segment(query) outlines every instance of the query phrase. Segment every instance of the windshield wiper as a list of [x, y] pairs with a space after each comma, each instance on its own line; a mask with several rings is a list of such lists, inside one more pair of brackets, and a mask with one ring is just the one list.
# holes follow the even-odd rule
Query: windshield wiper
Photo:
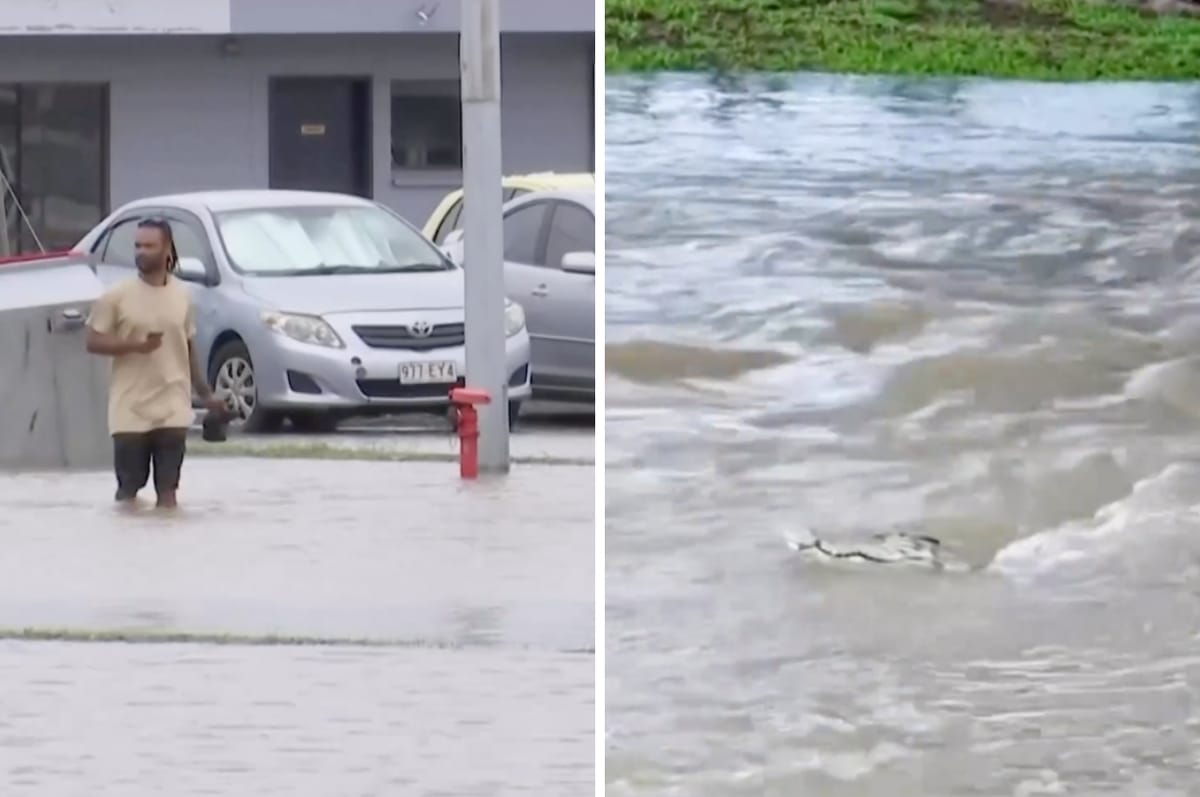
[[380, 270], [377, 266], [368, 266], [344, 264], [326, 264], [307, 269], [297, 269], [295, 273], [304, 274], [327, 275], [338, 274], [369, 273], [376, 272]]
[[441, 263], [420, 263], [408, 265], [391, 265], [382, 263], [377, 265], [324, 264], [307, 268], [272, 271], [269, 276], [311, 276], [353, 274], [379, 274], [409, 272], [427, 272], [448, 270], [446, 265]]
[[399, 266], [389, 267], [385, 270], [394, 271], [417, 272], [431, 272], [448, 270], [446, 263], [417, 263], [404, 266]]

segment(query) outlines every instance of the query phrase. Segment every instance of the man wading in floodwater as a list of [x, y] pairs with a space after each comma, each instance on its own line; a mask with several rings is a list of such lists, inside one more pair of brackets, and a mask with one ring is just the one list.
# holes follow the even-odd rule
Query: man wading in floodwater
[[172, 274], [177, 258], [170, 226], [165, 220], [147, 219], [137, 224], [135, 244], [137, 275], [112, 287], [97, 300], [90, 315], [86, 346], [90, 353], [113, 357], [108, 412], [109, 427], [114, 443], [114, 467], [117, 483], [116, 501], [134, 503], [139, 490], [148, 483], [152, 466], [159, 508], [174, 508], [188, 430], [194, 418], [191, 398], [193, 386], [211, 411], [221, 411], [223, 404], [212, 392], [196, 362], [191, 341], [195, 333], [193, 312], [186, 287]]

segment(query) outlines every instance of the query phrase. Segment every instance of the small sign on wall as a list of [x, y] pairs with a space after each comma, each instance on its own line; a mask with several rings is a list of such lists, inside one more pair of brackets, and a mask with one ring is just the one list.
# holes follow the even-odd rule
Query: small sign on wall
[[323, 136], [326, 132], [326, 126], [322, 123], [306, 123], [300, 125], [300, 132], [302, 136]]

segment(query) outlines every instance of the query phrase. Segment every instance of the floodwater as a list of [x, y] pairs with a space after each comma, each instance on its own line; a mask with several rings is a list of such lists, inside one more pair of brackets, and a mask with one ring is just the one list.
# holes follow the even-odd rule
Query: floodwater
[[[609, 79], [607, 97], [607, 779], [609, 795], [1189, 795], [1200, 781], [1200, 444], [1200, 87], [1183, 85], [1075, 85], [800, 76], [737, 80], [673, 77]], [[784, 538], [816, 536], [850, 548], [871, 535], [899, 530], [936, 536], [951, 570], [813, 561], [789, 550]]]
[[[0, 475], [0, 683], [0, 793], [7, 795], [90, 794], [471, 795], [577, 793], [591, 789], [594, 777], [593, 468], [519, 465], [505, 481], [460, 482], [453, 464], [193, 458], [186, 466], [179, 513], [122, 512], [113, 506], [110, 474]], [[25, 632], [62, 633], [69, 641], [31, 641]], [[122, 634], [134, 642], [73, 641], [103, 634]], [[148, 634], [181, 634], [180, 642], [147, 642]], [[269, 644], [281, 636], [297, 644]]]

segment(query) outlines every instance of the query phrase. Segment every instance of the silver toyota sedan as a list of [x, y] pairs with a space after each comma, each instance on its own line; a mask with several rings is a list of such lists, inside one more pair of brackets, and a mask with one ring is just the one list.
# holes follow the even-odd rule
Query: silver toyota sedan
[[[273, 431], [287, 418], [299, 429], [328, 430], [344, 417], [412, 412], [447, 412], [451, 388], [464, 382], [464, 273], [414, 227], [386, 207], [366, 199], [333, 193], [267, 190], [231, 190], [143, 198], [119, 208], [82, 239], [73, 252], [87, 256], [104, 283], [134, 275], [133, 242], [138, 220], [158, 217], [170, 223], [179, 257], [177, 275], [188, 283], [196, 313], [198, 358], [206, 365], [212, 385], [235, 399], [246, 431]], [[516, 419], [522, 401], [530, 395], [530, 342], [521, 305], [505, 299], [507, 394], [510, 422]]]

